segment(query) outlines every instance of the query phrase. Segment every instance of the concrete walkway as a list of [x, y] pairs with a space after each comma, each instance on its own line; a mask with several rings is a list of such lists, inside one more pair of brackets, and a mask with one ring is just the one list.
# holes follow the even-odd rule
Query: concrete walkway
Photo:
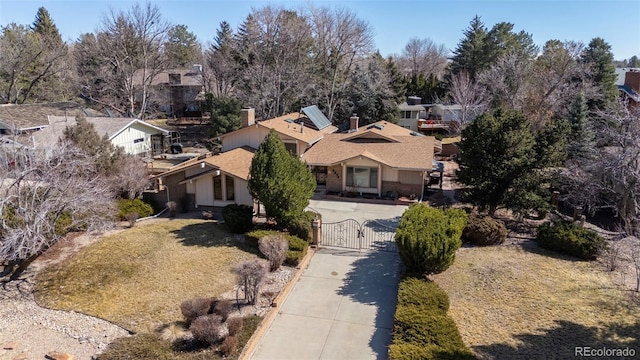
[[388, 346], [390, 342], [397, 297], [400, 261], [397, 253], [376, 251], [360, 253], [356, 251], [331, 249], [321, 249], [314, 255], [309, 266], [303, 274], [252, 354], [251, 359], [269, 360], [344, 359], [354, 360], [367, 359], [386, 359]]

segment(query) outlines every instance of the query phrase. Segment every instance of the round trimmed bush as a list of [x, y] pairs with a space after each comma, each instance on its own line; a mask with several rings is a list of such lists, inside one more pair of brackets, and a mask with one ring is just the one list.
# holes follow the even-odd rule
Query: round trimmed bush
[[222, 211], [222, 215], [224, 220], [227, 227], [231, 232], [239, 234], [244, 233], [252, 229], [253, 223], [253, 208], [247, 205], [231, 204], [224, 207]]
[[606, 247], [606, 242], [600, 235], [592, 231], [566, 221], [551, 223], [545, 223], [538, 228], [536, 236], [536, 241], [540, 247], [576, 257], [585, 260], [595, 260], [598, 253]]
[[468, 217], [467, 223], [463, 231], [462, 238], [463, 242], [481, 246], [496, 245], [502, 244], [506, 240], [507, 234], [507, 229], [504, 222], [492, 218], [488, 216], [482, 216], [475, 214], [473, 214]]

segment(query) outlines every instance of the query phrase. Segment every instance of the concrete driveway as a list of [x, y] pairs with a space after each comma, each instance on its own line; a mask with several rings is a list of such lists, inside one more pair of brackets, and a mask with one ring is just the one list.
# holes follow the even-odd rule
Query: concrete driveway
[[[393, 321], [397, 299], [397, 290], [399, 279], [400, 260], [397, 252], [373, 251], [362, 251], [324, 248], [318, 250], [253, 352], [250, 359], [261, 360], [275, 360], [294, 359], [299, 360], [334, 359], [387, 359], [388, 346], [391, 340]], [[376, 220], [389, 226], [396, 226], [407, 206], [357, 203], [320, 200], [311, 200], [309, 207], [322, 214], [324, 224], [353, 218], [361, 223], [367, 220]]]
[[310, 264], [294, 287], [278, 314], [255, 349], [250, 359], [261, 360], [283, 360], [288, 359], [305, 360], [325, 359], [329, 360], [344, 359], [386, 359], [392, 332], [394, 313], [396, 308], [400, 261], [397, 253], [380, 251], [362, 252], [347, 250], [321, 249], [313, 257]]
[[371, 204], [365, 203], [346, 202], [322, 200], [315, 200], [311, 199], [308, 207], [322, 214], [322, 220], [324, 223], [337, 222], [347, 219], [355, 219], [361, 223], [366, 220], [375, 220], [384, 221], [385, 223], [394, 221], [397, 223], [408, 206], [404, 205]]

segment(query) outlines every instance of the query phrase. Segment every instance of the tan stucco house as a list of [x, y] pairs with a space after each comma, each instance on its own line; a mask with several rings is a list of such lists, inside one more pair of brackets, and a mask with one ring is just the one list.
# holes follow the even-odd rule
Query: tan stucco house
[[434, 138], [388, 122], [382, 121], [358, 128], [358, 117], [351, 117], [351, 128], [347, 133], [329, 134], [302, 155], [302, 159], [312, 166], [326, 172], [326, 191], [331, 192], [350, 192], [362, 194], [368, 193], [383, 196], [389, 193], [410, 196], [421, 196], [425, 185], [433, 168], [434, 152], [441, 152], [442, 144]]
[[257, 149], [266, 137], [271, 129], [275, 130], [282, 141], [290, 152], [299, 156], [301, 155], [314, 144], [321, 140], [325, 135], [336, 132], [338, 128], [334, 127], [315, 105], [301, 109], [301, 112], [292, 113], [271, 119], [256, 122], [254, 109], [242, 109], [241, 115], [242, 127], [238, 130], [221, 136], [222, 150], [224, 152], [243, 146], [248, 146]]
[[166, 199], [157, 199], [161, 201], [175, 201], [183, 211], [204, 207], [222, 207], [233, 203], [249, 205], [253, 205], [253, 201], [249, 193], [247, 184], [251, 162], [255, 149], [245, 146], [215, 155], [208, 154], [189, 160], [171, 168], [167, 171], [154, 177], [158, 181], [160, 189], [166, 195]]

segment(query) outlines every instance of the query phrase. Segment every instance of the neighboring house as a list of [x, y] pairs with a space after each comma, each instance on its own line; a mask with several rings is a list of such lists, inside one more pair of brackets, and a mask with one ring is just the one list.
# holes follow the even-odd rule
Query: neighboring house
[[[93, 125], [98, 135], [102, 136], [106, 135], [114, 146], [122, 147], [125, 153], [135, 155], [139, 155], [149, 157], [164, 153], [165, 146], [170, 145], [166, 143], [166, 137], [170, 135], [168, 131], [137, 119], [125, 118], [93, 117], [86, 117], [87, 121]], [[72, 116], [49, 116], [49, 122], [48, 126], [37, 132], [31, 135], [31, 142], [35, 148], [39, 148], [46, 149], [53, 143], [57, 142], [59, 138], [63, 136], [65, 128], [76, 124], [76, 119]]]
[[618, 68], [616, 71], [618, 75], [618, 79], [616, 83], [619, 92], [622, 99], [628, 101], [629, 106], [633, 106], [635, 107], [640, 106], [640, 68]]
[[342, 192], [365, 193], [383, 196], [390, 194], [412, 196], [422, 196], [425, 184], [430, 180], [430, 173], [434, 171], [434, 153], [442, 151], [442, 144], [434, 138], [384, 121], [358, 128], [358, 117], [352, 117], [350, 121], [351, 127], [347, 133], [329, 134], [302, 155], [302, 159], [310, 165], [326, 174], [326, 192]]
[[15, 134], [13, 135], [25, 134], [37, 131], [49, 126], [49, 116], [76, 116], [82, 114], [86, 116], [103, 116], [103, 114], [93, 110], [84, 108], [82, 105], [70, 102], [60, 102], [58, 103], [24, 104], [6, 104], [0, 105], [0, 134], [4, 135]]
[[222, 150], [224, 152], [243, 146], [248, 146], [257, 149], [268, 134], [271, 129], [275, 130], [290, 152], [299, 156], [301, 155], [314, 144], [319, 141], [327, 134], [336, 132], [337, 130], [315, 105], [301, 109], [301, 113], [292, 113], [268, 120], [260, 121], [255, 121], [255, 113], [254, 109], [242, 109], [241, 117], [242, 121], [242, 127], [238, 130], [221, 136]]
[[421, 104], [421, 98], [416, 96], [409, 96], [407, 101], [399, 105], [400, 117], [398, 120], [398, 125], [414, 131], [449, 131], [453, 122], [459, 122], [461, 117], [461, 105]]
[[252, 206], [253, 202], [248, 190], [248, 182], [251, 162], [255, 151], [252, 147], [243, 146], [217, 155], [205, 155], [187, 161], [171, 168], [167, 171], [154, 177], [159, 180], [159, 187], [161, 192], [157, 194], [157, 201], [174, 201], [184, 212], [198, 208], [215, 206], [220, 207], [234, 203]]
[[[202, 65], [195, 64], [192, 69], [178, 69], [166, 70], [159, 73], [152, 79], [149, 107], [158, 109], [168, 114], [172, 117], [201, 117], [202, 113], [199, 105], [204, 101], [204, 91], [202, 75]], [[137, 70], [134, 75], [134, 86], [141, 86], [143, 73], [142, 70]], [[136, 98], [138, 102], [141, 97], [141, 93], [137, 91]]]

